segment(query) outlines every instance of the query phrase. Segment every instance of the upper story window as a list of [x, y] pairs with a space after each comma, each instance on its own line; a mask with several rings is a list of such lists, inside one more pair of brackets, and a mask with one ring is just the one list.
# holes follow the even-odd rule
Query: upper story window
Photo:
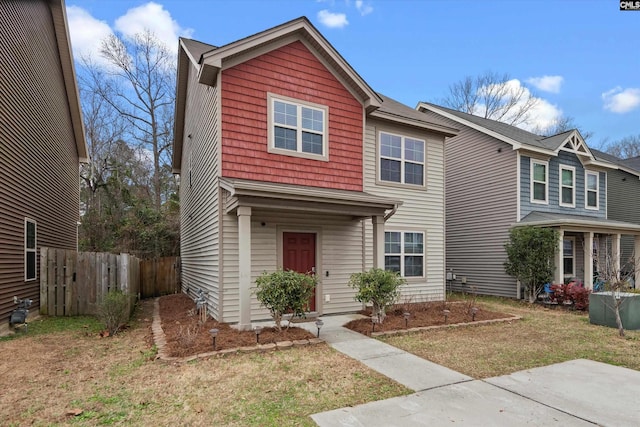
[[560, 165], [560, 206], [571, 207], [575, 207], [575, 168], [571, 166]]
[[301, 157], [318, 160], [328, 161], [328, 107], [290, 98], [268, 94], [269, 146], [268, 151], [272, 153]]
[[424, 186], [425, 182], [424, 172], [425, 168], [425, 141], [408, 137], [382, 132], [379, 133], [380, 172], [380, 180], [383, 181]]
[[25, 281], [29, 281], [36, 280], [37, 276], [37, 262], [36, 258], [37, 250], [37, 238], [36, 221], [26, 218], [25, 219], [24, 242], [24, 260]]
[[424, 233], [420, 232], [406, 232], [394, 231], [392, 232], [385, 232], [385, 269], [393, 271], [400, 272], [403, 277], [424, 277]]
[[531, 159], [531, 202], [536, 203], [541, 203], [548, 204], [548, 162]]
[[599, 209], [599, 173], [597, 172], [585, 171], [585, 209], [592, 209], [596, 210]]

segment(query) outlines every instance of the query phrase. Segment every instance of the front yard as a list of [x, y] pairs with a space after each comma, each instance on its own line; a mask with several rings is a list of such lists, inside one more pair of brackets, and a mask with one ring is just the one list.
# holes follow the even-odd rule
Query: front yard
[[416, 334], [381, 338], [387, 343], [475, 378], [486, 378], [579, 358], [583, 358], [640, 370], [640, 331], [627, 331], [626, 339], [619, 338], [616, 329], [589, 324], [588, 312], [547, 309], [542, 306], [490, 297], [478, 297], [478, 301], [488, 309], [522, 316], [522, 320], [481, 326], [427, 331]]
[[[175, 364], [155, 360], [155, 350], [150, 341], [151, 301], [145, 301], [135, 315], [131, 328], [111, 338], [98, 338], [100, 326], [91, 318], [53, 319], [31, 323], [28, 334], [14, 339], [0, 339], [0, 386], [3, 391], [0, 415], [6, 425], [199, 425], [262, 426], [313, 425], [309, 414], [410, 393], [407, 389], [385, 378], [323, 344], [265, 353], [238, 354]], [[577, 358], [586, 358], [640, 370], [640, 332], [629, 331], [626, 339], [619, 339], [615, 329], [590, 325], [586, 314], [556, 310], [493, 298], [478, 298], [487, 309], [522, 316], [522, 320], [488, 325], [450, 328], [382, 338], [386, 342], [476, 378], [483, 378]]]

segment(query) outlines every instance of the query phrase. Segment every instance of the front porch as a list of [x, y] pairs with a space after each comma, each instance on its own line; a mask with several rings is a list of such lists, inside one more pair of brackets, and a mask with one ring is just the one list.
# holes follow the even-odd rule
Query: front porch
[[[555, 268], [553, 283], [565, 283], [571, 278], [575, 277], [581, 280], [585, 288], [593, 290], [594, 282], [606, 263], [609, 270], [619, 273], [628, 273], [633, 279], [635, 283], [640, 283], [640, 263], [637, 259], [640, 255], [640, 225], [636, 224], [585, 216], [532, 212], [524, 218], [518, 225], [529, 225], [539, 227], [552, 227], [559, 231], [560, 236], [554, 262]], [[632, 250], [625, 253], [620, 246], [623, 236], [632, 241]]]

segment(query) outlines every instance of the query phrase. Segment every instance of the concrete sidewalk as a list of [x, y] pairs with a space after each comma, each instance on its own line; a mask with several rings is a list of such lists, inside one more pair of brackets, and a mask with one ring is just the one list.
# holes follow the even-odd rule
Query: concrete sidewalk
[[[452, 426], [517, 426], [521, 425], [542, 426], [554, 425], [563, 426], [640, 426], [640, 408], [637, 404], [637, 397], [640, 393], [640, 372], [587, 360], [576, 360], [483, 380], [477, 380], [347, 329], [341, 326], [360, 315], [324, 316], [320, 336], [332, 347], [417, 392], [410, 395], [311, 415], [313, 420], [321, 427], [350, 426]], [[314, 323], [302, 323], [298, 325], [316, 334]]]

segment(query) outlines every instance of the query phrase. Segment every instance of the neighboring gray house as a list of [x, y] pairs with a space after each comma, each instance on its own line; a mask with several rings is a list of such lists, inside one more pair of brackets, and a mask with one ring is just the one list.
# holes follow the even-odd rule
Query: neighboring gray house
[[0, 34], [0, 70], [0, 320], [0, 333], [5, 332], [9, 325], [9, 315], [14, 306], [13, 297], [34, 299], [32, 313], [37, 313], [40, 291], [39, 249], [43, 246], [77, 250], [79, 210], [79, 163], [88, 157], [67, 27], [64, 3], [60, 0], [42, 1], [0, 1], [0, 20], [2, 27]]
[[[609, 219], [633, 223], [640, 224], [640, 156], [624, 160], [603, 152], [592, 149], [592, 153], [598, 158], [615, 164], [617, 168], [609, 171], [607, 182], [607, 189], [608, 205], [607, 214]], [[624, 267], [630, 268], [635, 264], [633, 260], [640, 255], [640, 249], [634, 249], [635, 242], [632, 236], [624, 235], [621, 240], [622, 263]]]
[[607, 214], [609, 203], [607, 181], [609, 173], [619, 170], [617, 165], [594, 156], [578, 131], [573, 130], [549, 137], [539, 136], [516, 127], [428, 103], [421, 103], [416, 107], [430, 119], [444, 120], [450, 126], [460, 129], [459, 134], [447, 141], [445, 154], [446, 206], [446, 250], [447, 266], [457, 278], [451, 284], [454, 289], [511, 297], [521, 297], [521, 290], [515, 279], [505, 273], [503, 264], [506, 259], [504, 244], [508, 241], [510, 228], [524, 224], [556, 228], [561, 235], [555, 262], [554, 284], [563, 282], [574, 276], [583, 280], [586, 287], [592, 287], [594, 274], [594, 252], [607, 241], [611, 241], [613, 246], [619, 245], [622, 236], [631, 235], [636, 248], [640, 246], [640, 224], [613, 220]]

